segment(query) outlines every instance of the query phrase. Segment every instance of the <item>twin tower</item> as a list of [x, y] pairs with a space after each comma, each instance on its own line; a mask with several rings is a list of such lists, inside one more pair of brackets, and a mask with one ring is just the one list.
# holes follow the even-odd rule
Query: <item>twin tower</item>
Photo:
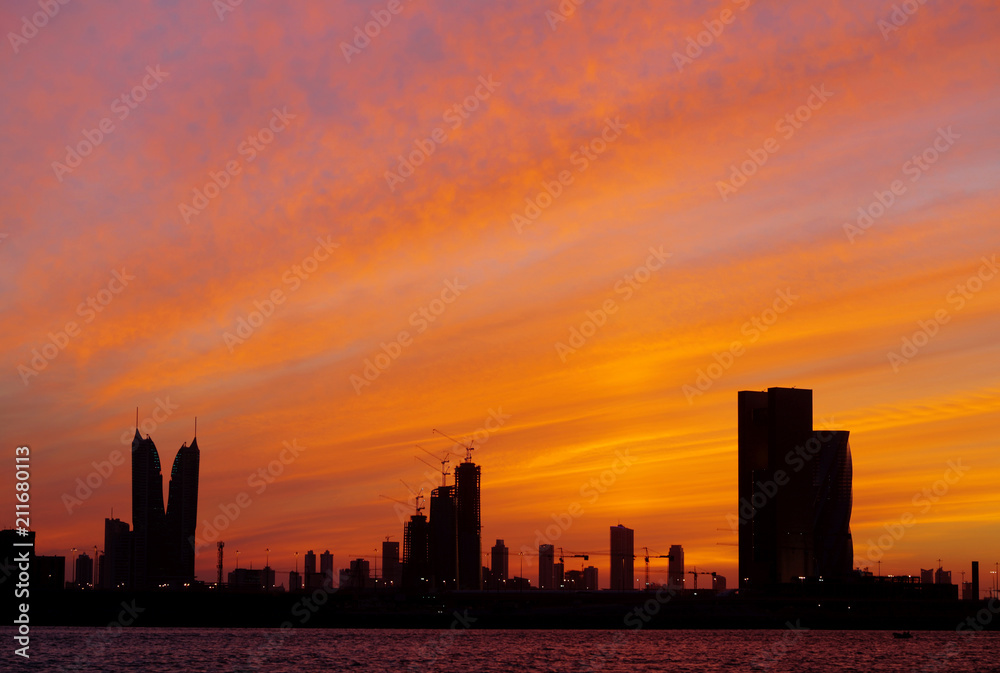
[[144, 440], [137, 429], [132, 442], [132, 582], [135, 589], [148, 589], [168, 585], [177, 589], [195, 580], [195, 549], [193, 540], [197, 523], [197, 510], [200, 455], [196, 437], [189, 446], [185, 443], [178, 452], [171, 469], [167, 505], [164, 509], [163, 490], [163, 477], [156, 447], [148, 435]]

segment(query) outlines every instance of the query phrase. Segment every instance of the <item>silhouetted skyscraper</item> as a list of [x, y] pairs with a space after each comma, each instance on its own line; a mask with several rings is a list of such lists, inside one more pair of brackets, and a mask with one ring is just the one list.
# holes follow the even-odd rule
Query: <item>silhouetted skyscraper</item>
[[481, 468], [467, 459], [455, 468], [455, 491], [458, 562], [458, 584], [460, 589], [477, 590], [482, 589], [482, 576], [480, 498]]
[[634, 589], [634, 531], [619, 524], [610, 528], [611, 567], [610, 571], [611, 583], [611, 590], [620, 591]]
[[550, 544], [541, 544], [539, 547], [539, 561], [538, 572], [539, 570], [538, 585], [541, 590], [550, 590], [556, 588], [554, 573], [554, 546]]
[[847, 431], [813, 431], [812, 426], [812, 391], [807, 389], [769, 388], [766, 392], [741, 390], [738, 394], [738, 437], [739, 543], [740, 587], [796, 582], [801, 577], [845, 578], [853, 567], [853, 544], [849, 526], [852, 506], [852, 463]]
[[432, 490], [430, 504], [430, 572], [435, 588], [457, 589], [457, 526], [455, 492], [455, 486], [442, 486]]
[[497, 539], [495, 544], [491, 550], [491, 572], [493, 580], [498, 587], [504, 586], [509, 577], [508, 567], [509, 557], [509, 550], [502, 539]]
[[76, 558], [75, 565], [75, 580], [78, 588], [92, 588], [94, 579], [94, 561], [87, 553], [82, 553]]
[[405, 525], [404, 532], [403, 557], [403, 583], [405, 588], [410, 589], [422, 588], [426, 585], [429, 575], [429, 528], [426, 515], [412, 515]]
[[684, 553], [681, 545], [672, 545], [669, 550], [668, 571], [668, 587], [678, 590], [684, 589]]
[[132, 538], [128, 523], [115, 519], [105, 519], [105, 526], [103, 568], [103, 573], [101, 577], [101, 589], [127, 589], [130, 585]]
[[175, 582], [180, 584], [191, 583], [195, 580], [195, 548], [194, 539], [197, 523], [197, 513], [200, 461], [200, 451], [195, 437], [190, 446], [185, 443], [178, 452], [173, 463], [170, 477], [166, 515], [166, 528], [167, 532], [166, 551], [172, 561], [171, 575]]
[[394, 541], [382, 541], [382, 548], [383, 576], [383, 582], [386, 587], [397, 588], [401, 587], [402, 571], [399, 556], [399, 543]]
[[587, 566], [583, 572], [583, 589], [588, 590], [595, 591], [599, 589], [598, 576], [598, 569], [593, 566]]
[[159, 457], [153, 441], [148, 437], [143, 440], [137, 429], [132, 442], [131, 456], [132, 471], [133, 580], [136, 589], [146, 589], [159, 584], [165, 577], [163, 540], [165, 531], [165, 513], [163, 499], [163, 485]]
[[971, 591], [973, 600], [979, 600], [980, 596], [980, 576], [979, 561], [973, 561], [971, 571]]
[[320, 556], [320, 571], [322, 587], [329, 589], [333, 587], [334, 583], [334, 557], [330, 551], [326, 549]]

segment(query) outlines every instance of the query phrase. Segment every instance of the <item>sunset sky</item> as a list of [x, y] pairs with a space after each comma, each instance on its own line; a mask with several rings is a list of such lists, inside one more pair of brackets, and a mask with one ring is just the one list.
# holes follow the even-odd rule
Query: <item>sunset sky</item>
[[[209, 523], [244, 492], [253, 500], [223, 532], [227, 571], [239, 562], [292, 570], [295, 552], [332, 550], [337, 568], [403, 534], [402, 515], [382, 495], [407, 500], [405, 482], [428, 493], [441, 476], [414, 458], [455, 446], [431, 429], [475, 441], [482, 472], [483, 550], [502, 537], [514, 555], [543, 541], [591, 556], [608, 584], [608, 526], [624, 523], [656, 554], [683, 544], [687, 564], [736, 579], [736, 409], [737, 391], [783, 386], [814, 389], [815, 426], [849, 430], [853, 455], [855, 564], [897, 575], [943, 564], [957, 581], [973, 559], [982, 562], [984, 587], [1000, 554], [1000, 262], [999, 5], [988, 0], [916, 4], [909, 16], [888, 0], [831, 3], [641, 2], [524, 2], [343, 1], [278, 4], [164, 1], [66, 4], [40, 28], [30, 25], [37, 2], [2, 3], [0, 216], [1, 349], [0, 436], [8, 464], [17, 445], [31, 446], [32, 523], [42, 555], [103, 546], [103, 519], [112, 513], [131, 522], [129, 442], [138, 416], [159, 450], [166, 486], [175, 452], [197, 432], [201, 458], [199, 521]], [[215, 579], [214, 538], [196, 559], [199, 579]], [[907, 513], [917, 522], [881, 550], [871, 546]], [[68, 504], [87, 475], [97, 487], [78, 503]], [[123, 459], [106, 478], [94, 473], [118, 451]], [[524, 574], [537, 582], [536, 558], [524, 557]], [[13, 469], [4, 469], [0, 489], [13, 493]], [[665, 580], [666, 559], [653, 564], [653, 579]]]

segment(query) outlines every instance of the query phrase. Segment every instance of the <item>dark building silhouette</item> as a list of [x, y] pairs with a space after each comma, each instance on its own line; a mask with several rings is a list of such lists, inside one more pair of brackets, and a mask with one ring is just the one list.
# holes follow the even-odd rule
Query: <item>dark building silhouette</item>
[[82, 589], [93, 588], [94, 578], [94, 561], [87, 553], [82, 553], [75, 559], [75, 581], [76, 587]]
[[132, 580], [136, 589], [146, 589], [159, 584], [165, 577], [163, 541], [165, 532], [165, 515], [162, 478], [159, 457], [154, 443], [149, 437], [142, 439], [137, 428], [132, 444], [132, 487], [133, 563]]
[[402, 574], [402, 567], [400, 563], [399, 550], [399, 543], [392, 541], [382, 541], [383, 580], [384, 585], [391, 588], [397, 588], [401, 586]]
[[852, 506], [852, 464], [847, 431], [814, 431], [812, 427], [812, 391], [807, 389], [771, 388], [766, 391], [739, 391], [738, 398], [739, 583], [740, 588], [795, 582], [801, 577], [819, 577], [836, 580], [848, 578], [853, 567], [853, 544], [849, 525]]
[[404, 529], [403, 558], [403, 586], [408, 589], [419, 589], [425, 587], [428, 581], [430, 567], [429, 556], [429, 528], [426, 515], [416, 514], [411, 516]]
[[167, 537], [165, 546], [171, 562], [170, 575], [175, 584], [192, 584], [195, 578], [195, 545], [193, 541], [196, 532], [200, 460], [200, 451], [195, 437], [190, 446], [185, 443], [178, 452], [172, 466], [169, 486], [167, 508], [165, 516]]
[[[349, 581], [348, 586], [352, 588], [361, 589], [369, 588], [371, 586], [370, 569], [369, 560], [358, 558], [350, 561], [349, 574], [348, 573]], [[342, 589], [345, 585], [341, 584]]]
[[564, 572], [565, 568], [564, 563], [561, 561], [553, 564], [553, 578], [554, 588], [559, 589], [565, 589], [565, 581]]
[[233, 590], [239, 591], [256, 592], [269, 590], [275, 586], [275, 573], [268, 566], [263, 569], [239, 568], [232, 571], [228, 574], [228, 587]]
[[490, 574], [493, 586], [490, 588], [501, 588], [505, 586], [506, 582], [509, 578], [509, 550], [502, 539], [497, 539], [495, 544], [491, 550], [491, 570]]
[[634, 531], [619, 524], [610, 528], [610, 551], [611, 563], [610, 573], [611, 581], [611, 590], [620, 591], [634, 589]]
[[979, 562], [973, 560], [971, 570], [971, 592], [973, 600], [979, 600], [980, 596], [980, 575]]
[[457, 521], [455, 491], [455, 486], [441, 486], [432, 490], [430, 504], [430, 574], [434, 587], [441, 589], [457, 589]]
[[104, 552], [101, 565], [101, 578], [100, 585], [102, 589], [115, 590], [123, 590], [131, 586], [130, 575], [132, 567], [132, 536], [127, 523], [117, 519], [105, 519]]
[[684, 554], [682, 545], [671, 545], [669, 550], [668, 571], [668, 587], [679, 591], [684, 588]]
[[554, 579], [554, 546], [550, 544], [539, 544], [539, 550], [538, 583], [539, 589], [546, 590], [557, 588]]
[[304, 586], [307, 589], [314, 589], [320, 587], [322, 579], [317, 572], [317, 558], [313, 550], [308, 550], [304, 556], [304, 574], [303, 572]]
[[598, 575], [598, 569], [593, 566], [587, 566], [583, 571], [583, 590], [594, 591], [599, 590]]
[[481, 528], [480, 505], [481, 468], [467, 459], [455, 468], [455, 497], [458, 559], [458, 588], [468, 590], [480, 590], [482, 585]]
[[32, 566], [31, 584], [33, 588], [48, 590], [65, 590], [65, 565], [66, 558], [62, 556], [35, 556]]
[[321, 584], [322, 588], [332, 589], [334, 585], [334, 557], [330, 551], [326, 549], [320, 556], [320, 566]]
[[302, 590], [302, 579], [300, 573], [294, 570], [289, 572], [289, 592], [297, 592]]

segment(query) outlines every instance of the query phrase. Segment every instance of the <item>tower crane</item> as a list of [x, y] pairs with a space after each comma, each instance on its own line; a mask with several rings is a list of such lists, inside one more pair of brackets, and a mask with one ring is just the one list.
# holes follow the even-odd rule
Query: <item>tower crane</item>
[[[415, 493], [415, 515], [419, 516], [424, 507], [421, 503], [423, 496]], [[396, 502], [405, 506], [409, 507], [411, 503], [407, 502], [401, 501], [395, 498], [390, 497], [383, 495], [378, 496], [386, 499]]]
[[[440, 469], [442, 477], [442, 486], [446, 486], [446, 477], [451, 473], [448, 469], [448, 465], [450, 461], [451, 453], [448, 451], [444, 451], [444, 458], [439, 460], [441, 465]], [[437, 456], [418, 444], [414, 445], [435, 459]], [[424, 459], [416, 457], [426, 464], [433, 466]]]
[[[650, 552], [648, 547], [640, 547], [645, 551], [645, 555], [644, 559], [645, 563], [645, 584], [644, 586], [647, 591], [650, 588], [649, 573]], [[664, 555], [659, 555], [653, 556], [653, 558], [663, 558], [672, 559], [672, 555]]]
[[436, 433], [452, 441], [457, 445], [460, 446], [466, 450], [465, 462], [472, 462], [472, 452], [475, 448], [472, 444], [472, 442], [467, 446], [450, 436], [436, 429], [432, 429], [432, 433]]
[[694, 589], [696, 592], [698, 587], [697, 585], [698, 579], [698, 575], [710, 575], [714, 578], [717, 574], [716, 572], [711, 572], [703, 571], [699, 572], [695, 566], [694, 569], [690, 571], [687, 571], [687, 574], [692, 574], [694, 577]]

